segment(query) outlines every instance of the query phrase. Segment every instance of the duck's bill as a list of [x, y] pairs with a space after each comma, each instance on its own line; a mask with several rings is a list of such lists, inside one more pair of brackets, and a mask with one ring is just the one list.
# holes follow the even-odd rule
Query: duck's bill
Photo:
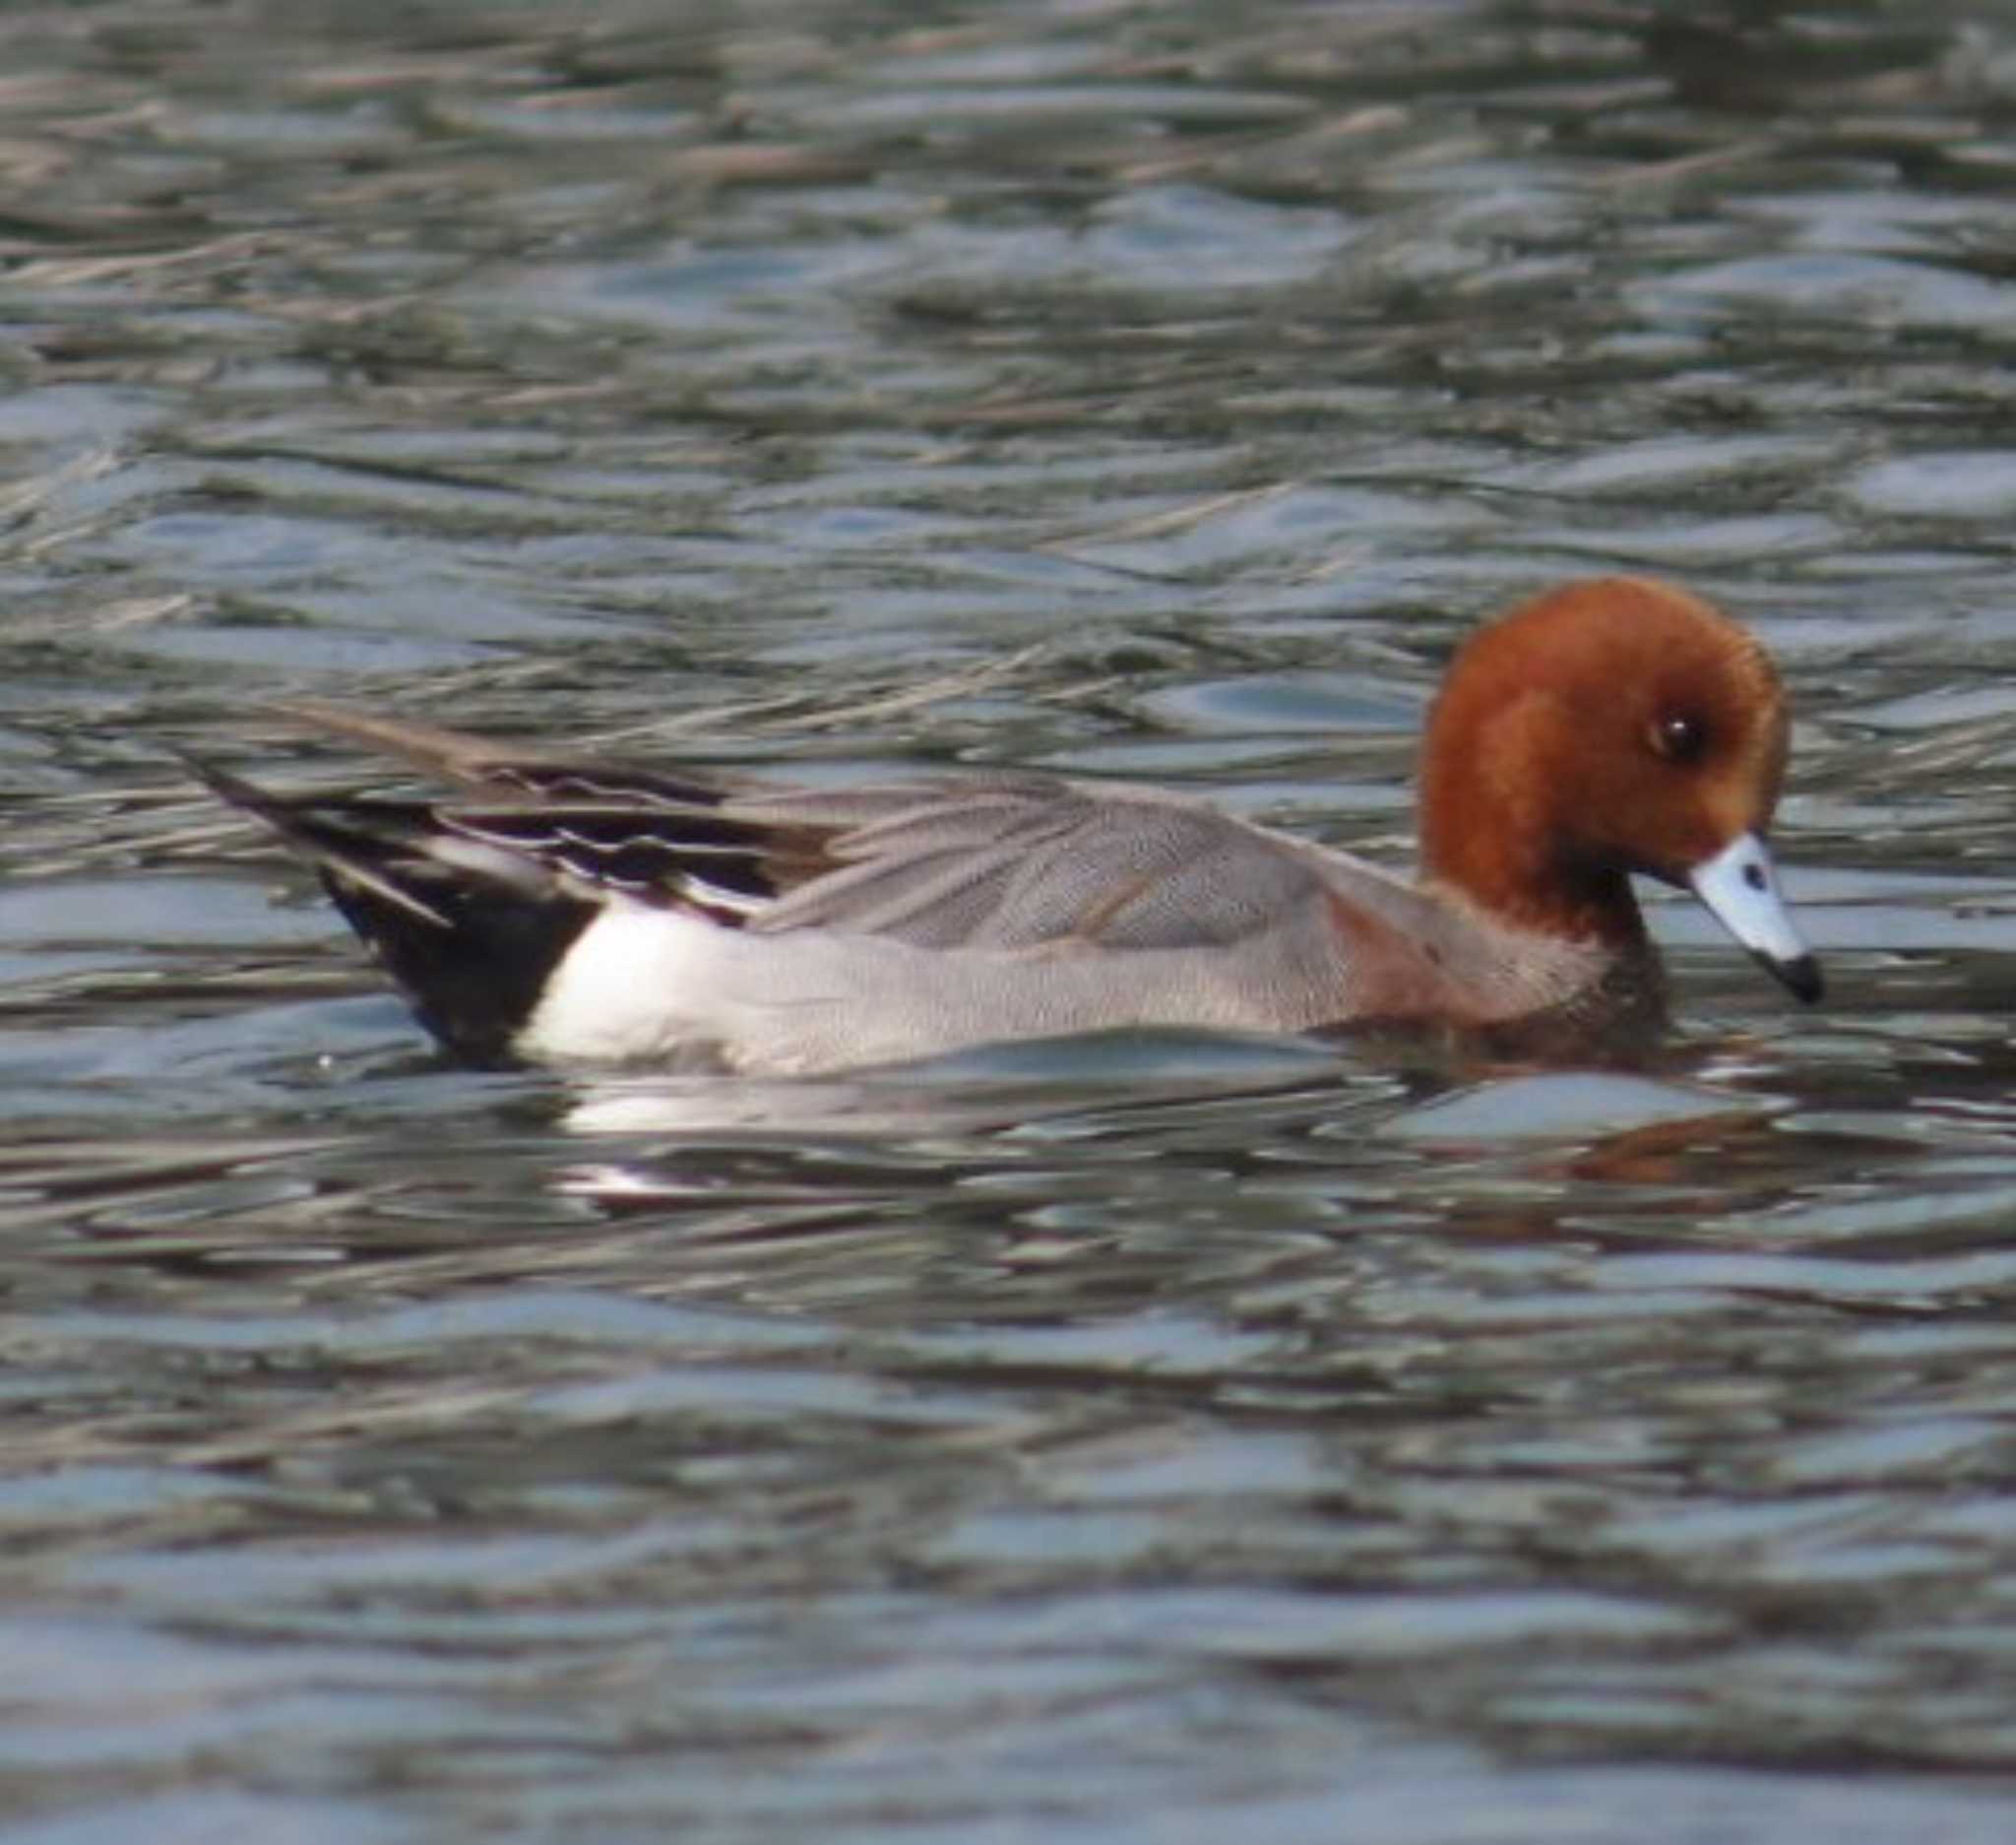
[[1780, 889], [1775, 866], [1762, 838], [1747, 832], [1688, 872], [1687, 882], [1704, 905], [1740, 944], [1799, 999], [1811, 1002], [1821, 997], [1824, 984], [1818, 964], [1792, 922]]

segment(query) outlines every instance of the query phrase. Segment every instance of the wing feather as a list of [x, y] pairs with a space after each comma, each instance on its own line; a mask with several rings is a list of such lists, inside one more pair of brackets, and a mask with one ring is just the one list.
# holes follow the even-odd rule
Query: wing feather
[[1379, 874], [1182, 797], [1014, 772], [811, 788], [624, 766], [516, 747], [402, 720], [303, 704], [293, 714], [459, 781], [470, 793], [425, 810], [442, 834], [550, 871], [583, 897], [602, 893], [695, 908], [764, 935], [809, 928], [880, 936], [923, 947], [1024, 950], [1061, 944], [1120, 950], [1191, 949], [1246, 942], [1344, 884], [1365, 883], [1374, 906], [1392, 894]]
[[890, 935], [918, 946], [1022, 949], [1069, 940], [1129, 949], [1189, 948], [1238, 941], [1264, 928], [1290, 905], [1318, 894], [1324, 883], [1304, 848], [1201, 805], [1058, 782], [966, 795], [955, 786], [930, 788], [909, 814], [898, 811], [827, 842], [825, 852], [840, 866], [798, 885], [751, 919], [750, 926], [767, 933], [813, 927]]

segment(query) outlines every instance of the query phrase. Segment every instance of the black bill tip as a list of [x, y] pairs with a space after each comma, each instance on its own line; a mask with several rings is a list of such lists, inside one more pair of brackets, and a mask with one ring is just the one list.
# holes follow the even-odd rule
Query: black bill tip
[[1825, 982], [1818, 962], [1812, 954], [1808, 953], [1787, 960], [1780, 960], [1759, 956], [1760, 963], [1799, 1000], [1808, 1003], [1818, 1002], [1824, 995]]

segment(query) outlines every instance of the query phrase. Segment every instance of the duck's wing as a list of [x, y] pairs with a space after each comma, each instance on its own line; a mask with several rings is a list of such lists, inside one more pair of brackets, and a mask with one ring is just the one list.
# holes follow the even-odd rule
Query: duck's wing
[[[882, 809], [822, 838], [824, 869], [791, 885], [749, 918], [749, 927], [769, 935], [808, 927], [887, 936], [929, 948], [1019, 949], [1065, 942], [1123, 949], [1228, 947], [1272, 925], [1296, 905], [1320, 900], [1338, 873], [1380, 881], [1378, 873], [1193, 802], [1139, 791], [1038, 778], [998, 778], [911, 790], [859, 791]], [[723, 814], [788, 830], [831, 816], [829, 797], [787, 795], [730, 798]]]
[[1268, 925], [1295, 905], [1366, 892], [1375, 903], [1400, 888], [1373, 868], [1240, 821], [1199, 801], [1126, 786], [1012, 772], [825, 788], [784, 786], [540, 751], [344, 708], [304, 703], [284, 708], [317, 726], [397, 755], [470, 790], [466, 797], [418, 805], [349, 803], [349, 817], [382, 823], [396, 815], [470, 846], [494, 848], [559, 877], [585, 897], [600, 892], [695, 909], [770, 935], [813, 927], [893, 937], [921, 947], [1019, 949], [1066, 940], [1127, 948], [1226, 947]]

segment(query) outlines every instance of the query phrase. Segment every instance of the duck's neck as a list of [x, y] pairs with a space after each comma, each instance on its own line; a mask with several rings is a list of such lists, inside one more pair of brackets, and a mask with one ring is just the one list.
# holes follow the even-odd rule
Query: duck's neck
[[1425, 879], [1458, 892], [1489, 918], [1511, 928], [1624, 952], [1642, 949], [1647, 939], [1643, 919], [1625, 870], [1575, 852], [1570, 832], [1542, 794], [1555, 784], [1528, 772], [1530, 765], [1483, 750], [1440, 751], [1429, 749], [1419, 794], [1421, 871]]
[[1626, 873], [1610, 867], [1579, 867], [1571, 863], [1522, 862], [1516, 856], [1495, 850], [1486, 855], [1473, 851], [1462, 857], [1428, 857], [1423, 863], [1427, 876], [1458, 891], [1482, 912], [1508, 927], [1623, 953], [1640, 951], [1649, 941], [1643, 918]]

